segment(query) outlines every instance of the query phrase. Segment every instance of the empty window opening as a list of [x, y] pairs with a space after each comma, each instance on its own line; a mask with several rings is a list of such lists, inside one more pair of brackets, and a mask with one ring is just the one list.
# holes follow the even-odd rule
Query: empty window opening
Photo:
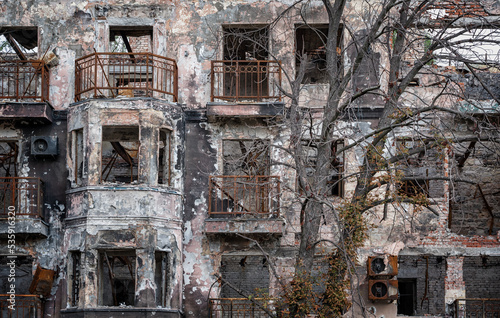
[[81, 252], [77, 251], [73, 251], [75, 252], [70, 252], [68, 267], [68, 278], [69, 302], [72, 307], [77, 307], [79, 302], [80, 289], [81, 285]]
[[38, 55], [38, 31], [36, 27], [17, 28], [4, 28], [0, 28], [0, 55], [3, 60], [21, 60], [25, 61], [29, 59], [36, 59]]
[[416, 279], [399, 279], [398, 281], [399, 297], [398, 301], [397, 314], [409, 316], [413, 316], [416, 310]]
[[169, 307], [170, 303], [169, 298], [170, 269], [170, 260], [168, 252], [155, 252], [155, 273], [156, 295], [156, 305], [163, 307]]
[[15, 259], [9, 258], [5, 255], [0, 255], [0, 294], [6, 294], [10, 290], [9, 286], [13, 283], [8, 281], [10, 273], [10, 269], [9, 262], [14, 261], [15, 263], [15, 282], [16, 288], [15, 293], [19, 295], [25, 295], [30, 294], [29, 289], [33, 279], [33, 259], [28, 256], [17, 256]]
[[139, 127], [136, 126], [132, 127], [106, 126], [102, 128], [102, 160], [101, 164], [102, 168], [101, 179], [102, 182], [116, 182], [131, 183], [138, 180], [138, 168], [140, 141], [139, 140]]
[[73, 170], [75, 183], [78, 185], [81, 185], [83, 174], [84, 151], [83, 129], [79, 129], [71, 132], [71, 151], [73, 163]]
[[171, 130], [161, 129], [159, 133], [159, 153], [158, 157], [159, 162], [158, 177], [158, 183], [160, 184], [171, 185], [171, 150], [172, 152], [171, 145]]
[[110, 27], [110, 48], [111, 52], [118, 53], [151, 53], [153, 48], [152, 45], [153, 33], [153, 29], [151, 26], [117, 27]]
[[2, 140], [0, 143], [0, 178], [17, 177], [18, 173], [19, 151], [19, 142], [15, 140]]
[[223, 30], [224, 37], [223, 54], [224, 60], [223, 74], [224, 96], [228, 97], [252, 99], [260, 99], [269, 97], [269, 79], [271, 68], [268, 64], [268, 49], [269, 33], [267, 27], [251, 28], [225, 27]]
[[398, 190], [399, 194], [404, 196], [411, 197], [422, 196], [429, 197], [429, 184], [428, 180], [418, 179], [413, 179], [409, 180], [405, 180], [398, 184]]
[[252, 176], [265, 176], [270, 174], [269, 140], [255, 139], [253, 140], [223, 140], [223, 166], [224, 175], [235, 175], [239, 176], [243, 175]]
[[343, 147], [345, 141], [341, 140], [332, 141], [331, 148], [328, 174], [323, 176], [316, 175], [316, 170], [318, 158], [318, 148], [319, 142], [316, 140], [303, 140], [302, 143], [303, 154], [301, 159], [304, 165], [306, 176], [306, 180], [303, 180], [308, 184], [300, 184], [300, 180], [296, 181], [301, 193], [311, 185], [315, 184], [322, 179], [327, 179], [328, 193], [334, 196], [342, 197], [344, 192], [344, 184], [343, 180], [344, 166], [344, 154], [336, 154], [339, 149]]
[[100, 257], [101, 278], [100, 283], [101, 305], [106, 306], [134, 306], [135, 300], [136, 270], [136, 261], [135, 252], [131, 251], [102, 251]]
[[[316, 25], [300, 26], [296, 28], [296, 36], [295, 40], [296, 50], [296, 69], [297, 75], [304, 58], [308, 62], [302, 82], [302, 84], [315, 83], [328, 83], [326, 53], [326, 46], [328, 35], [328, 24], [323, 24], [321, 25]], [[341, 50], [342, 28], [340, 28], [337, 38], [337, 64], [339, 71], [341, 64]]]

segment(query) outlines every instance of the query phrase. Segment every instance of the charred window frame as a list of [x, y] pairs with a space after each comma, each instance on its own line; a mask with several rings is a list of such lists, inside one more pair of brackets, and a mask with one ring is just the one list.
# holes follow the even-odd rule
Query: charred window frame
[[108, 250], [106, 251], [100, 251], [99, 264], [100, 264], [99, 297], [100, 306], [135, 306], [135, 300], [136, 270], [136, 258], [135, 251], [122, 251]]
[[[297, 76], [303, 59], [306, 57], [309, 64], [306, 69], [302, 82], [302, 84], [328, 83], [326, 59], [326, 44], [328, 35], [329, 24], [313, 24], [311, 25], [297, 25], [295, 31], [295, 40], [296, 74]], [[341, 72], [342, 62], [342, 55], [343, 49], [342, 47], [343, 29], [342, 25], [339, 29], [337, 36], [337, 42], [338, 44], [336, 49], [337, 57], [337, 67], [340, 73]]]
[[78, 129], [71, 131], [71, 137], [70, 141], [71, 143], [70, 147], [71, 151], [71, 156], [73, 167], [74, 181], [77, 186], [82, 184], [83, 171], [84, 155], [84, 146], [83, 129]]
[[0, 140], [0, 178], [7, 177], [18, 177], [18, 165], [20, 161], [20, 142], [17, 140]]
[[155, 273], [156, 295], [156, 305], [162, 307], [170, 307], [170, 280], [171, 274], [170, 253], [162, 251], [156, 251], [155, 254]]
[[102, 126], [101, 163], [101, 183], [110, 182], [132, 183], [138, 180], [140, 139], [139, 126]]
[[71, 251], [69, 255], [68, 264], [68, 302], [71, 307], [78, 307], [79, 305], [80, 294], [81, 286], [81, 271], [82, 259], [81, 261], [82, 253], [79, 251]]
[[[337, 151], [344, 146], [344, 140], [339, 139], [331, 142], [331, 150], [330, 171], [327, 177], [328, 193], [333, 196], [344, 197], [344, 166], [345, 158], [344, 153], [336, 155]], [[306, 171], [307, 182], [311, 184], [314, 182], [317, 159], [318, 140], [302, 140], [303, 155], [302, 159], [304, 163]], [[297, 188], [300, 193], [304, 193], [304, 189], [302, 188], [297, 179]]]
[[158, 184], [163, 184], [171, 186], [172, 160], [171, 156], [172, 150], [171, 146], [172, 138], [172, 131], [167, 129], [160, 129], [159, 134], [159, 149], [158, 158], [159, 162], [158, 169]]
[[270, 175], [270, 141], [266, 139], [241, 139], [237, 140], [231, 139], [225, 139], [222, 146], [223, 154], [223, 174], [228, 176], [232, 175], [239, 176], [266, 176]]

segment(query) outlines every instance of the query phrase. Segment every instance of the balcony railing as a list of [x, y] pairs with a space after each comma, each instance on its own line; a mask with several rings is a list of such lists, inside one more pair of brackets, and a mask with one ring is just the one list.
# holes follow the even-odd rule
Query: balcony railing
[[268, 61], [256, 60], [248, 61], [227, 60], [223, 61], [212, 61], [211, 94], [211, 101], [220, 100], [225, 101], [238, 102], [247, 101], [258, 102], [281, 101], [281, 92], [279, 88], [281, 87], [281, 65], [279, 61]]
[[22, 101], [45, 102], [49, 101], [49, 71], [47, 66], [42, 60], [13, 60], [9, 61], [0, 61], [0, 99], [5, 100]]
[[42, 183], [39, 178], [21, 177], [5, 177], [0, 179], [0, 218], [4, 218], [15, 215], [16, 216], [28, 216], [34, 218], [42, 218], [43, 206], [43, 198]]
[[[269, 317], [265, 310], [264, 310], [246, 298], [209, 298], [209, 317], [214, 318], [262, 318]], [[255, 301], [274, 314], [277, 313], [271, 301], [256, 298]]]
[[474, 298], [470, 298], [468, 299], [457, 299], [453, 304], [453, 318], [487, 318], [500, 317], [500, 299]]
[[209, 189], [209, 215], [213, 217], [236, 216], [248, 215], [254, 217], [269, 217], [278, 216], [280, 197], [280, 181], [279, 177], [273, 176], [210, 176]]
[[[0, 318], [39, 318], [43, 317], [42, 309], [42, 305], [40, 299], [37, 295], [20, 295], [16, 294], [12, 296], [8, 294], [0, 294]], [[14, 305], [15, 310], [13, 310], [8, 307]]]
[[132, 97], [143, 96], [168, 99], [170, 97], [174, 103], [177, 101], [178, 86], [177, 77], [177, 66], [175, 60], [149, 53], [95, 53], [83, 57], [76, 60], [75, 71], [75, 97], [76, 101], [91, 98], [114, 98], [119, 96]]

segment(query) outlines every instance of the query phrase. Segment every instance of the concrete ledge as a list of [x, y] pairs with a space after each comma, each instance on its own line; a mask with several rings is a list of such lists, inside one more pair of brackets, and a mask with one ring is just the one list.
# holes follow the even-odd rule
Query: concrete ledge
[[183, 316], [181, 310], [156, 308], [138, 308], [130, 307], [124, 308], [118, 307], [114, 308], [108, 307], [106, 308], [83, 308], [85, 309], [75, 308], [65, 309], [61, 310], [61, 317], [70, 318], [106, 318], [113, 317], [136, 318], [179, 318]]
[[220, 117], [242, 117], [263, 118], [281, 116], [283, 115], [284, 107], [284, 103], [280, 102], [270, 102], [268, 103], [207, 103], [207, 116], [209, 121], [213, 121]]
[[33, 121], [46, 124], [53, 122], [53, 110], [51, 106], [47, 103], [41, 102], [36, 103], [34, 102], [27, 103], [19, 102], [8, 102], [0, 104], [0, 119], [13, 119]]
[[205, 220], [205, 234], [228, 234], [232, 233], [251, 234], [275, 234], [282, 235], [285, 226], [285, 222], [281, 217], [276, 219], [209, 219]]
[[[45, 222], [40, 219], [34, 218], [23, 218], [17, 217], [15, 221], [15, 231], [16, 236], [30, 235], [37, 236], [44, 238], [48, 237], [49, 231], [49, 227]], [[9, 224], [7, 219], [3, 218], [0, 221], [0, 237], [7, 237], [8, 233]]]

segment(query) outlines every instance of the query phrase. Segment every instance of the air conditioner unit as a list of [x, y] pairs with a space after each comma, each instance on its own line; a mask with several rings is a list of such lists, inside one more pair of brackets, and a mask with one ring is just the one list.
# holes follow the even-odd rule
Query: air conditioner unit
[[369, 280], [369, 284], [368, 297], [370, 300], [385, 301], [390, 301], [398, 299], [398, 281], [395, 279], [388, 280], [388, 279], [375, 279], [373, 280]]
[[58, 156], [58, 137], [40, 136], [31, 136], [31, 155], [42, 156]]
[[398, 263], [397, 256], [393, 255], [384, 255], [380, 256], [372, 256], [368, 257], [367, 268], [368, 276], [374, 277], [383, 276], [394, 276], [398, 274]]

